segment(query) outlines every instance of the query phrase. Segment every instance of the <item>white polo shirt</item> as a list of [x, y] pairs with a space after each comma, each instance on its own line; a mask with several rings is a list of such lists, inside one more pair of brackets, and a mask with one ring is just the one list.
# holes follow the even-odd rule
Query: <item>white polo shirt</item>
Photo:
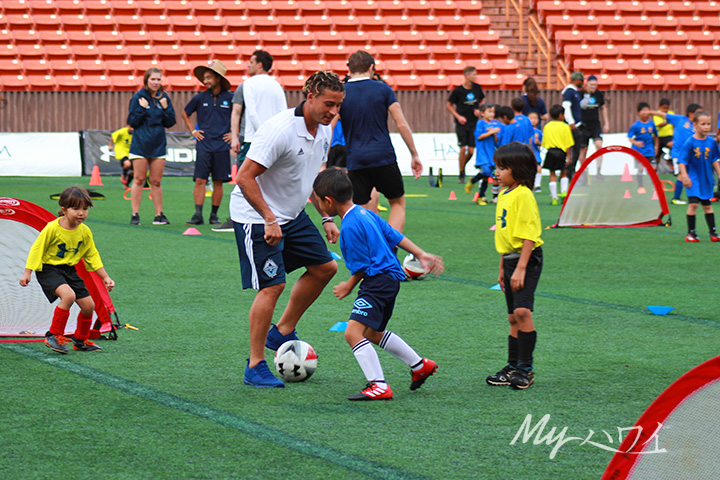
[[[263, 124], [257, 132], [252, 142], [245, 161], [253, 161], [267, 168], [257, 179], [263, 198], [282, 225], [294, 219], [303, 211], [312, 192], [312, 185], [323, 163], [327, 161], [326, 157], [332, 135], [332, 131], [329, 125], [319, 125], [315, 138], [308, 132], [302, 112], [304, 102], [294, 109], [289, 109], [276, 115]], [[263, 219], [245, 198], [239, 186], [232, 190], [229, 207], [231, 217], [234, 222], [255, 224], [264, 223]]]
[[245, 112], [244, 116], [245, 124], [244, 141], [250, 143], [254, 141], [255, 134], [261, 125], [274, 116], [288, 108], [285, 94], [281, 85], [272, 77], [266, 74], [258, 74], [247, 79], [242, 85], [243, 89], [242, 94], [245, 107]]

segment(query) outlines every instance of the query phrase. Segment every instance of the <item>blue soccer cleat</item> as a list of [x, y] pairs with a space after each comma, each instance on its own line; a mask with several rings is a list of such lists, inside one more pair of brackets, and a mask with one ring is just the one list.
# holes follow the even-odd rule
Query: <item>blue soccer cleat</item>
[[297, 335], [295, 329], [290, 333], [286, 335], [282, 335], [275, 324], [273, 324], [267, 336], [265, 346], [272, 350], [277, 351], [280, 346], [284, 343], [288, 341], [295, 340], [300, 340]]
[[245, 375], [243, 381], [246, 384], [261, 388], [266, 387], [273, 387], [282, 388], [286, 385], [281, 380], [277, 378], [271, 373], [265, 360], [261, 360], [254, 368], [245, 367]]

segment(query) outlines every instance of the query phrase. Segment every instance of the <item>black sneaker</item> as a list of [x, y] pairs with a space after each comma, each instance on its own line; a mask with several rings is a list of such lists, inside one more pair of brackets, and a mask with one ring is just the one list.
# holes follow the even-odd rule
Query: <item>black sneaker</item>
[[89, 340], [81, 340], [74, 338], [76, 337], [71, 337], [73, 344], [73, 349], [77, 351], [99, 351], [103, 349], [93, 342]]
[[489, 385], [496, 386], [507, 386], [511, 384], [510, 379], [511, 375], [515, 372], [515, 368], [508, 364], [495, 374], [490, 376], [486, 377], [486, 381]]
[[153, 221], [153, 224], [158, 225], [167, 225], [170, 223], [162, 211], [159, 215], [156, 215]]
[[219, 219], [216, 214], [211, 214], [209, 218], [209, 224], [216, 225], [218, 225], [222, 223]]
[[141, 225], [140, 220], [139, 214], [133, 214], [131, 217], [130, 225]]
[[200, 225], [204, 224], [204, 220], [202, 216], [203, 215], [194, 214], [191, 219], [191, 220], [186, 222], [187, 225]]
[[64, 345], [69, 339], [61, 335], [57, 336], [50, 334], [46, 334], [44, 342], [47, 347], [58, 353], [64, 354], [68, 354], [68, 348]]
[[534, 372], [532, 369], [528, 370], [520, 368], [516, 370], [510, 375], [509, 382], [512, 388], [519, 389], [525, 389], [534, 383]]
[[212, 231], [219, 232], [234, 232], [234, 225], [232, 220], [228, 218], [225, 222], [218, 226], [212, 228]]

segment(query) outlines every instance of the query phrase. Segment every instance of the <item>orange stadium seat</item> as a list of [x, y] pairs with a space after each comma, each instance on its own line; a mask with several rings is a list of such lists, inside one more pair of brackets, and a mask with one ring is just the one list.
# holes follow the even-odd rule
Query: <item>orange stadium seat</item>
[[468, 28], [469, 22], [473, 22], [475, 17], [469, 17], [465, 18], [458, 16], [451, 16], [438, 16], [436, 17], [439, 23], [439, 29], [445, 31], [462, 31], [466, 28]]
[[79, 74], [83, 76], [91, 74], [99, 74], [104, 72], [105, 68], [103, 64], [100, 60], [79, 60], [74, 62], [78, 70]]
[[[661, 15], [651, 16], [651, 24], [653, 29], [660, 31], [673, 31], [677, 30], [678, 26], [678, 20], [670, 15], [666, 17]], [[664, 5], [658, 5], [661, 7], [666, 8]]]
[[404, 51], [403, 48], [397, 45], [378, 45], [374, 47], [374, 48], [380, 58], [384, 61], [394, 59], [399, 60], [403, 58]]
[[571, 30], [574, 25], [574, 21], [570, 16], [564, 15], [554, 15], [546, 17], [546, 23], [548, 31], [549, 36], [553, 37], [554, 33], [558, 31], [567, 30]]
[[612, 58], [614, 59], [619, 57], [619, 53], [618, 48], [613, 45], [607, 44], [609, 45], [600, 45], [592, 46], [591, 49], [594, 57], [603, 59]]
[[64, 32], [60, 30], [38, 30], [38, 36], [43, 45], [54, 44], [64, 44], [67, 42], [67, 38]]
[[707, 15], [702, 17], [702, 20], [705, 28], [714, 29], [717, 31], [718, 28], [720, 28], [720, 16], [716, 15], [715, 16]]
[[616, 15], [597, 15], [596, 17], [602, 30], [607, 32], [614, 31], [625, 31], [626, 27], [622, 16]]
[[170, 23], [170, 27], [175, 31], [195, 31], [199, 23], [196, 17], [189, 15], [184, 16], [180, 15], [176, 16], [168, 16]]
[[358, 19], [354, 17], [338, 16], [332, 18], [332, 28], [336, 31], [357, 31], [360, 25]]
[[610, 43], [618, 46], [623, 45], [631, 45], [635, 43], [636, 37], [634, 33], [630, 31], [624, 30], [612, 30], [607, 32], [609, 44]]
[[717, 90], [720, 86], [720, 76], [716, 76], [711, 74], [706, 74], [704, 75], [690, 75], [691, 85], [694, 90]]
[[3, 0], [2, 5], [0, 5], [0, 12], [5, 15], [10, 14], [22, 14], [28, 12], [28, 3], [24, 1], [20, 0]]
[[139, 16], [135, 15], [114, 15], [113, 18], [115, 22], [117, 28], [124, 33], [126, 28], [136, 29], [141, 26], [142, 26], [142, 22]]
[[634, 31], [637, 30], [646, 30], [652, 28], [652, 21], [650, 17], [644, 16], [624, 16], [623, 20], [625, 27]]
[[695, 8], [693, 2], [687, 1], [670, 1], [664, 3], [673, 16], [677, 17], [688, 16], [694, 16]]
[[[485, 89], [491, 90], [498, 89], [502, 86], [502, 78], [499, 76], [494, 74], [486, 75], [482, 75], [478, 74], [475, 81]], [[461, 80], [458, 84], [464, 82]]]
[[401, 45], [419, 45], [422, 38], [419, 32], [415, 31], [396, 31], [395, 34], [396, 41]]
[[679, 28], [685, 31], [701, 31], [705, 25], [703, 21], [700, 17], [678, 17]]
[[583, 44], [578, 45], [567, 45], [563, 48], [563, 52], [568, 63], [573, 63], [575, 60], [585, 58], [592, 56], [592, 50], [589, 45]]
[[573, 70], [582, 72], [586, 75], [591, 74], [597, 75], [601, 73], [601, 62], [596, 59], [578, 59], [573, 62]]
[[449, 40], [456, 46], [463, 45], [471, 45], [475, 44], [475, 36], [471, 32], [467, 31], [460, 32], [456, 31], [447, 32]]
[[412, 18], [412, 26], [415, 30], [422, 31], [437, 31], [439, 27], [439, 23], [438, 19], [434, 17], [417, 16]]
[[568, 45], [581, 43], [583, 41], [581, 32], [569, 30], [564, 30], [562, 31], [557, 31], [554, 38], [558, 48], [562, 50], [564, 47]]
[[194, 76], [184, 75], [168, 75], [164, 77], [164, 82], [168, 85], [170, 90], [186, 90], [193, 91], [198, 90], [203, 87]]
[[34, 45], [39, 43], [40, 38], [37, 32], [33, 30], [16, 30], [12, 31], [10, 36], [15, 44], [27, 44]]
[[661, 90], [665, 87], [665, 82], [662, 75], [657, 74], [649, 75], [645, 74], [643, 75], [637, 75], [638, 83], [640, 85], [642, 85], [643, 89]]
[[349, 3], [354, 15], [357, 16], [374, 16], [378, 13], [378, 8], [377, 3], [372, 1], [360, 0], [353, 0], [349, 2]]
[[71, 90], [83, 90], [84, 86], [82, 78], [77, 75], [54, 75], [58, 90], [64, 91]]
[[613, 15], [617, 11], [615, 5], [611, 0], [606, 1], [592, 1], [587, 3], [591, 11], [595, 16], [604, 15]]
[[685, 75], [681, 74], [667, 74], [664, 75], [665, 85], [665, 90], [688, 90], [691, 85], [691, 81], [689, 77]]
[[695, 59], [691, 60], [682, 60], [680, 61], [682, 72], [687, 75], [696, 74], [707, 74], [709, 70], [708, 62], [702, 59]]
[[631, 45], [621, 45], [617, 46], [618, 54], [623, 58], [627, 60], [634, 59], [642, 59], [645, 55], [644, 50], [641, 45], [636, 44]]
[[71, 59], [66, 60], [52, 60], [48, 62], [50, 68], [55, 76], [62, 75], [74, 75], [76, 72], [76, 63]]
[[25, 59], [21, 62], [23, 74], [28, 75], [32, 74], [35, 75], [48, 75], [51, 73], [49, 64], [46, 60], [42, 59]]
[[616, 75], [622, 73], [627, 73], [629, 68], [628, 64], [622, 59], [607, 59], [605, 60], [601, 60], [600, 64], [603, 72], [612, 75]]
[[111, 76], [124, 75], [124, 76], [133, 75], [136, 69], [134, 63], [127, 60], [107, 60], [103, 62], [106, 73]]
[[218, 8], [221, 16], [239, 16], [245, 14], [245, 6], [243, 1], [239, 0], [215, 0], [215, 4]]
[[26, 90], [27, 86], [27, 81], [20, 75], [2, 75], [0, 78], [0, 85], [4, 91], [22, 91]]
[[643, 10], [643, 6], [640, 2], [636, 1], [621, 1], [617, 2], [614, 2], [617, 11], [626, 16], [634, 14], [639, 16]]
[[459, 60], [441, 60], [438, 62], [443, 74], [449, 77], [455, 75], [462, 75], [464, 69], [468, 64]]
[[584, 31], [597, 31], [600, 24], [598, 18], [594, 16], [575, 16], [571, 17], [573, 22], [573, 28], [577, 30]]
[[428, 90], [448, 90], [450, 86], [449, 78], [445, 76], [433, 75], [425, 75], [421, 77], [422, 85], [423, 89]]
[[456, 48], [449, 43], [445, 45], [430, 45], [426, 47], [429, 54], [433, 59], [438, 60], [455, 60], [458, 55]]
[[395, 41], [395, 37], [393, 33], [389, 31], [370, 31], [366, 33], [371, 44], [376, 45], [392, 45]]
[[546, 16], [553, 15], [558, 15], [562, 16], [566, 13], [564, 3], [558, 0], [550, 0], [548, 1], [540, 1], [536, 2], [535, 7], [537, 12], [538, 18], [541, 23], [543, 22]]
[[650, 60], [630, 59], [626, 63], [628, 70], [632, 73], [637, 75], [640, 74], [651, 74], [655, 71], [656, 67], [654, 62]]
[[717, 3], [714, 1], [694, 1], [690, 3], [692, 3], [695, 9], [695, 15], [700, 16], [707, 14], [717, 14], [718, 12], [717, 7]]
[[49, 60], [65, 60], [72, 57], [72, 51], [67, 44], [51, 44], [43, 46], [43, 50], [45, 57]]
[[647, 16], [652, 17], [664, 17], [669, 15], [669, 8], [664, 1], [662, 2], [641, 1], [640, 3], [642, 7], [642, 13]]
[[385, 23], [382, 17], [368, 16], [358, 16], [357, 18], [360, 25], [359, 28], [364, 31], [368, 32], [377, 31], [383, 31], [385, 27]]
[[[86, 90], [94, 91], [103, 90], [107, 90], [110, 86], [110, 82], [108, 78], [103, 74], [95, 74], [93, 75], [87, 75], [81, 77]], [[138, 82], [138, 86], [137, 90], [141, 89], [140, 88], [140, 82]]]
[[593, 30], [587, 30], [580, 33], [583, 42], [589, 45], [606, 45], [610, 43], [609, 39], [609, 35], [603, 31]]
[[104, 14], [106, 15], [85, 15], [85, 19], [86, 19], [89, 26], [93, 31], [110, 30], [114, 27], [114, 21], [111, 15]]
[[668, 44], [679, 44], [686, 45], [691, 43], [690, 38], [688, 34], [682, 31], [676, 30], [671, 31], [659, 31], [663, 43]]
[[654, 61], [656, 69], [656, 72], [663, 75], [667, 74], [680, 73], [682, 68], [681, 64], [675, 60], [667, 60], [656, 60]]
[[[193, 15], [198, 16], [214, 16], [218, 14], [218, 7], [214, 1], [207, 0], [205, 1], [194, 0], [191, 2]], [[168, 13], [172, 12], [171, 8], [177, 8], [187, 12], [187, 6], [183, 2], [179, 2], [179, 6], [176, 2], [166, 2], [165, 6]]]
[[57, 30], [59, 22], [57, 15], [53, 13], [49, 14], [33, 14], [32, 18], [32, 22], [35, 30]]
[[171, 31], [152, 31], [147, 33], [146, 38], [149, 39], [152, 45], [177, 45], [178, 43], [177, 35]]
[[305, 83], [306, 78], [301, 76], [294, 75], [277, 77], [278, 82], [282, 85], [285, 90], [301, 90]]
[[697, 58], [699, 54], [697, 47], [690, 45], [672, 45], [669, 47], [671, 55], [673, 59], [693, 58]]
[[268, 31], [262, 31], [258, 33], [257, 38], [263, 46], [272, 45], [283, 45], [287, 42], [285, 34], [283, 32], [277, 31], [272, 32]]
[[436, 75], [440, 72], [440, 66], [437, 61], [430, 59], [432, 60], [414, 60], [412, 63], [412, 67], [416, 74], [421, 75], [428, 75], [432, 73]]
[[660, 34], [660, 32], [652, 30], [653, 31], [639, 31], [635, 32], [636, 42], [642, 45], [651, 44], [662, 44], [662, 37]]
[[17, 29], [29, 29], [33, 25], [33, 21], [29, 14], [9, 14], [3, 16], [4, 19], [8, 26], [10, 30]]
[[30, 91], [51, 91], [56, 89], [56, 83], [53, 77], [49, 75], [41, 74], [29, 74], [24, 76], [29, 86]]
[[590, 5], [584, 0], [568, 0], [564, 2], [565, 14], [575, 17], [576, 16], [587, 16], [592, 14]]
[[356, 30], [354, 31], [343, 31], [339, 32], [339, 38], [346, 47], [351, 48], [361, 48], [369, 44], [369, 40], [367, 36], [364, 32], [360, 32]]
[[454, 2], [457, 11], [461, 16], [465, 16], [471, 14], [476, 14], [482, 11], [482, 4], [481, 0], [459, 0]]
[[651, 59], [657, 60], [661, 60], [666, 59], [670, 57], [670, 52], [669, 48], [665, 45], [657, 44], [646, 44], [642, 46], [645, 53], [645, 57]]
[[720, 41], [720, 32], [712, 32], [709, 30], [705, 30], [700, 32], [695, 31], [687, 32], [686, 33], [690, 42], [698, 47], [707, 45], [711, 46], [716, 43]]
[[296, 75], [301, 72], [303, 67], [301, 63], [295, 60], [277, 60], [279, 61], [273, 61], [272, 71], [273, 70], [277, 76], [278, 75], [282, 76], [295, 74]]
[[389, 30], [409, 30], [413, 24], [412, 19], [408, 17], [394, 16], [384, 16], [385, 28]]
[[[104, 59], [108, 59], [127, 58], [127, 50], [120, 45], [99, 45], [96, 49], [98, 55], [99, 55]], [[160, 48], [159, 46], [154, 48]]]
[[639, 80], [635, 75], [619, 74], [617, 73], [611, 76], [612, 80], [612, 88], [617, 90], [636, 89], [639, 84]]
[[470, 15], [463, 17], [465, 22], [465, 26], [470, 29], [478, 29], [482, 27], [487, 27], [490, 25], [490, 21], [489, 17], [482, 15]]
[[45, 57], [45, 53], [40, 45], [15, 45], [14, 48], [18, 57], [22, 59], [39, 58]]
[[457, 9], [454, 2], [451, 0], [432, 0], [427, 3], [430, 8], [433, 15], [437, 17], [442, 16], [455, 16], [457, 12]]
[[319, 15], [314, 15], [312, 16], [303, 16], [306, 26], [311, 30], [317, 30], [322, 29], [329, 30], [332, 26], [332, 21], [327, 17]]
[[409, 74], [413, 69], [413, 65], [411, 62], [404, 60], [387, 60], [382, 62], [382, 66], [383, 72], [390, 75], [403, 74]]
[[504, 74], [500, 75], [502, 83], [501, 90], [522, 90], [523, 84], [526, 78], [526, 75], [517, 73], [519, 74]]
[[393, 83], [393, 88], [397, 90], [415, 90], [419, 89], [422, 85], [422, 80], [420, 77], [412, 75], [394, 75], [390, 77]]
[[[701, 57], [707, 60], [712, 60], [716, 63], [720, 58], [720, 45], [713, 46], [698, 46], [698, 52]], [[717, 66], [720, 67], [720, 65]]]
[[495, 73], [500, 74], [508, 73], [513, 72], [517, 72], [518, 68], [518, 62], [511, 58], [508, 58], [503, 60], [491, 60], [492, 68]]

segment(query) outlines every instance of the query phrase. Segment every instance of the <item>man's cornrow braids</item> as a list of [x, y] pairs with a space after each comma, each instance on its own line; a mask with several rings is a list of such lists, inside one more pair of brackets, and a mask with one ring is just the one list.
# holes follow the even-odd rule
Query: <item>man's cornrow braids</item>
[[337, 74], [330, 71], [317, 71], [308, 78], [305, 83], [302, 90], [306, 98], [311, 93], [315, 96], [321, 95], [326, 89], [338, 92], [344, 92], [344, 84]]

